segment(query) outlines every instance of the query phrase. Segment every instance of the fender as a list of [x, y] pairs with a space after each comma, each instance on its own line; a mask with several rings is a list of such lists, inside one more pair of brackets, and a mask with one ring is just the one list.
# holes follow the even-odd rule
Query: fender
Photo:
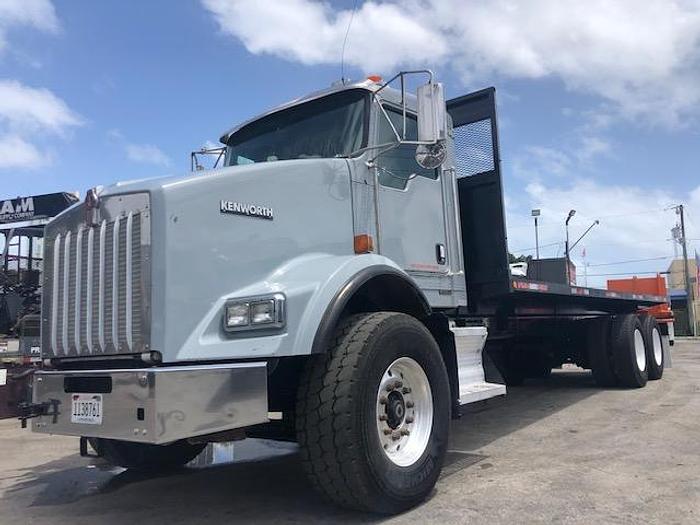
[[[240, 288], [225, 291], [211, 303], [197, 325], [182, 344], [172, 349], [169, 361], [196, 361], [222, 359], [265, 358], [308, 355], [315, 351], [322, 351], [327, 337], [332, 336], [337, 322], [348, 304], [357, 311], [358, 302], [372, 292], [375, 308], [403, 311], [420, 318], [428, 315], [430, 311], [427, 301], [415, 283], [389, 258], [377, 254], [349, 255], [308, 254], [286, 262], [261, 279]], [[221, 315], [227, 299], [238, 297], [249, 297], [279, 292], [285, 294], [287, 301], [287, 328], [280, 332], [265, 332], [226, 334], [221, 330]]]
[[313, 354], [323, 353], [327, 351], [338, 323], [351, 300], [370, 280], [381, 277], [388, 278], [403, 288], [410, 298], [403, 306], [401, 310], [419, 317], [428, 317], [431, 313], [431, 308], [423, 293], [408, 275], [395, 267], [384, 265], [368, 266], [357, 273], [340, 288], [328, 306], [320, 322], [313, 341], [312, 350]]

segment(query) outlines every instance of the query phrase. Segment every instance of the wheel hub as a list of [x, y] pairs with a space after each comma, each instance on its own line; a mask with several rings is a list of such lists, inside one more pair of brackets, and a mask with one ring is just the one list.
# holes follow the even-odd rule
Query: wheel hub
[[389, 395], [386, 407], [387, 423], [391, 429], [396, 429], [402, 424], [406, 413], [405, 401], [403, 395], [394, 390]]
[[427, 446], [432, 428], [433, 412], [432, 394], [427, 376], [419, 364], [411, 358], [403, 357], [393, 362], [383, 374], [377, 393], [377, 429], [380, 442], [386, 455], [391, 461], [400, 466], [408, 466], [414, 463], [421, 457]]

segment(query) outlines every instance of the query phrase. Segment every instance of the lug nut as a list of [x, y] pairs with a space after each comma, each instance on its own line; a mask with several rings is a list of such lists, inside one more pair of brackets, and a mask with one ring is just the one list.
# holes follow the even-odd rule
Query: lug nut
[[405, 419], [406, 423], [408, 423], [409, 424], [414, 422], [414, 417], [410, 416], [407, 416]]
[[379, 420], [382, 421], [386, 421], [388, 419], [386, 414], [380, 414], [378, 417]]
[[403, 435], [409, 435], [410, 433], [410, 431], [408, 429], [404, 428], [402, 428], [400, 432]]
[[404, 394], [408, 394], [411, 393], [411, 389], [407, 387], [404, 387], [402, 390], [403, 395]]
[[403, 382], [399, 380], [398, 380], [394, 383], [394, 387], [397, 388], [397, 389], [402, 387], [403, 386]]
[[392, 434], [393, 431], [390, 429], [384, 429], [384, 431], [383, 431], [385, 435], [389, 435]]
[[383, 405], [387, 404], [388, 400], [388, 398], [384, 395], [379, 398], [379, 403]]
[[401, 433], [399, 432], [394, 432], [392, 435], [392, 440], [396, 441], [400, 439], [401, 437]]
[[414, 408], [414, 406], [415, 406], [413, 401], [407, 401], [406, 403], [406, 407], [409, 408]]

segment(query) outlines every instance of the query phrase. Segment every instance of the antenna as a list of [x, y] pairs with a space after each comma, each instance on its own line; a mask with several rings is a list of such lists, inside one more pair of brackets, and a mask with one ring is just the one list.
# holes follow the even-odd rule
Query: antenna
[[344, 57], [346, 46], [347, 41], [349, 33], [354, 17], [355, 13], [357, 9], [357, 0], [355, 0], [353, 6], [350, 19], [345, 33], [341, 54], [341, 84], [345, 85], [344, 64]]

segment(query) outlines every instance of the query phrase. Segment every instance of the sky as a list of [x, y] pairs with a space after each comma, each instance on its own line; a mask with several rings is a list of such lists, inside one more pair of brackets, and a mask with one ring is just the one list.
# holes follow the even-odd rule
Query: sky
[[532, 208], [540, 209], [540, 256], [562, 256], [565, 218], [570, 209], [578, 210], [570, 225], [572, 242], [596, 220], [600, 221], [572, 253], [581, 284], [601, 286], [610, 275], [665, 271], [678, 246], [669, 239], [678, 218], [671, 206], [685, 204], [691, 256], [700, 246], [700, 0], [529, 0], [371, 0], [318, 1], [310, 0], [135, 0], [88, 2], [61, 0], [0, 0], [0, 198], [60, 191], [77, 191], [118, 181], [188, 172], [190, 151], [216, 142], [223, 131], [273, 106], [331, 84], [341, 78], [341, 54], [346, 33], [345, 76], [359, 80], [372, 73], [388, 77], [400, 69], [433, 68], [450, 98], [491, 85], [497, 88], [499, 128], [510, 250], [517, 254], [535, 255]]

